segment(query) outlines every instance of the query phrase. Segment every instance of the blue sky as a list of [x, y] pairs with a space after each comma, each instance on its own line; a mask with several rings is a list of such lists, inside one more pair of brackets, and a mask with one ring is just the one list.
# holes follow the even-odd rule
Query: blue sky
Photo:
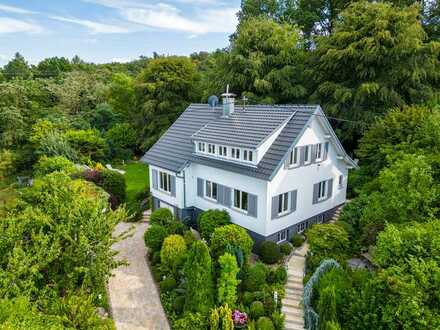
[[62, 56], [70, 58], [77, 54], [85, 60], [100, 63], [114, 61], [129, 61], [143, 55], [149, 56], [153, 53], [187, 55], [195, 51], [210, 50], [225, 47], [228, 43], [228, 37], [235, 29], [237, 22], [236, 13], [239, 8], [240, 0], [162, 0], [158, 2], [149, 0], [0, 0], [0, 65], [6, 64], [16, 51], [20, 52], [33, 65], [45, 57]]

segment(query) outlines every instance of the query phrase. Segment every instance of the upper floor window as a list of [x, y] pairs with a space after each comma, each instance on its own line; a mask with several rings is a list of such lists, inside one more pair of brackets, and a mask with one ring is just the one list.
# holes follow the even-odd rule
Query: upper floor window
[[289, 165], [292, 166], [298, 166], [299, 164], [299, 151], [298, 147], [296, 147], [291, 151], [289, 159]]
[[171, 192], [171, 175], [167, 173], [163, 172], [159, 172], [160, 176], [159, 189], [166, 192]]
[[326, 198], [327, 196], [328, 189], [327, 188], [327, 181], [320, 181], [318, 185], [318, 200], [322, 200]]
[[205, 143], [201, 142], [199, 142], [198, 145], [198, 151], [201, 152], [205, 152]]
[[205, 183], [205, 197], [212, 199], [217, 200], [217, 183], [216, 183], [206, 180]]
[[341, 187], [342, 189], [344, 177], [343, 175], [339, 175], [338, 184], [340, 189]]
[[240, 149], [238, 148], [232, 148], [231, 151], [232, 154], [232, 158], [236, 159], [240, 159]]
[[227, 147], [225, 146], [219, 146], [218, 148], [218, 152], [220, 156], [227, 157]]
[[235, 189], [234, 190], [234, 204], [233, 204], [235, 208], [248, 212], [248, 193]]
[[306, 145], [305, 147], [304, 145], [304, 163], [307, 164], [311, 162], [310, 151], [310, 145]]
[[316, 145], [316, 154], [315, 156], [316, 160], [322, 160], [322, 144], [320, 143]]
[[244, 150], [243, 153], [243, 160], [246, 161], [253, 161], [253, 151], [249, 150]]
[[278, 198], [278, 215], [281, 215], [288, 212], [289, 210], [289, 193], [282, 193], [284, 194], [280, 194]]
[[215, 154], [216, 151], [214, 150], [216, 149], [214, 144], [208, 144], [208, 153], [213, 154]]

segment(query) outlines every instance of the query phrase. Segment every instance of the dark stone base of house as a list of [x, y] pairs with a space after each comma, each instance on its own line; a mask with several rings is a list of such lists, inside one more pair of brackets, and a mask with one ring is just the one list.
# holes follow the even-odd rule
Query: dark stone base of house
[[[327, 222], [332, 219], [336, 211], [342, 204], [305, 220], [301, 222], [288, 227], [280, 231], [266, 237], [254, 232], [250, 230], [247, 230], [250, 236], [251, 236], [255, 243], [254, 247], [257, 247], [262, 241], [271, 241], [278, 242], [278, 235], [282, 232], [286, 231], [286, 240], [288, 241], [294, 234], [302, 232], [309, 227], [314, 224]], [[174, 214], [177, 218], [197, 230], [197, 219], [203, 210], [193, 207], [181, 209], [164, 202], [153, 196], [152, 201], [153, 211], [158, 208], [159, 208], [160, 202], [167, 204], [174, 208]]]

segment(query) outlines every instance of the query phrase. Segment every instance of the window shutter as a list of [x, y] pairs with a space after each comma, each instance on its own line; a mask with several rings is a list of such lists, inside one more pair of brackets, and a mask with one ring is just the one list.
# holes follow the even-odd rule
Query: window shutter
[[218, 203], [224, 205], [223, 198], [224, 200], [224, 190], [222, 185], [218, 184], [217, 185], [217, 199], [216, 199]]
[[176, 195], [176, 177], [174, 176], [170, 176], [170, 184], [171, 192], [171, 196], [175, 197]]
[[319, 183], [313, 185], [313, 199], [312, 204], [317, 204], [318, 202], [318, 197]]
[[313, 145], [312, 145], [310, 149], [311, 155], [310, 154], [311, 158], [311, 163], [315, 163], [316, 161], [316, 155], [317, 145], [315, 144]]
[[228, 194], [228, 187], [221, 185], [218, 184], [217, 187], [217, 202], [222, 205], [229, 207], [230, 205], [230, 191]]
[[249, 203], [248, 204], [248, 215], [256, 218], [257, 216], [257, 211], [258, 207], [257, 202], [257, 196], [252, 194], [248, 194]]
[[291, 151], [288, 151], [287, 157], [284, 163], [284, 169], [288, 169], [289, 167], [290, 155]]
[[328, 155], [329, 147], [329, 142], [325, 142], [324, 153], [323, 157], [323, 161], [327, 159]]
[[333, 179], [329, 179], [331, 180], [328, 180], [328, 192], [327, 197], [328, 199], [332, 197], [333, 185]]
[[200, 178], [197, 178], [197, 196], [202, 197], [203, 197], [203, 188], [204, 180]]
[[296, 211], [297, 203], [297, 190], [295, 190], [290, 192], [290, 212], [292, 212]]
[[158, 171], [154, 169], [152, 169], [152, 175], [153, 185], [153, 189], [158, 189]]
[[305, 149], [304, 146], [300, 146], [302, 147], [299, 147], [299, 152], [300, 162], [300, 166], [303, 166], [304, 164], [305, 153]]
[[228, 207], [231, 207], [231, 188], [224, 186], [223, 185], [223, 189], [224, 195], [223, 193], [224, 199], [224, 204], [222, 204]]
[[278, 214], [278, 205], [279, 195], [272, 197], [272, 219], [273, 219], [277, 218]]

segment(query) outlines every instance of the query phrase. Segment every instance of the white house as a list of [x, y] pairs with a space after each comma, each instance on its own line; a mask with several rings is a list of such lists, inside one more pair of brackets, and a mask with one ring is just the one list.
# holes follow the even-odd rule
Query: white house
[[214, 209], [226, 209], [231, 216], [232, 222], [246, 228], [255, 241], [270, 240], [282, 243], [295, 233], [304, 231], [311, 224], [324, 222], [331, 218], [335, 210], [346, 201], [348, 169], [356, 167], [355, 162], [347, 155], [320, 107], [316, 105], [256, 106], [235, 106], [232, 94], [224, 94], [223, 107], [214, 107], [204, 104], [191, 104], [150, 150], [143, 156], [142, 161], [149, 164], [153, 209], [167, 207], [180, 219], [190, 218], [194, 221], [203, 210]]

